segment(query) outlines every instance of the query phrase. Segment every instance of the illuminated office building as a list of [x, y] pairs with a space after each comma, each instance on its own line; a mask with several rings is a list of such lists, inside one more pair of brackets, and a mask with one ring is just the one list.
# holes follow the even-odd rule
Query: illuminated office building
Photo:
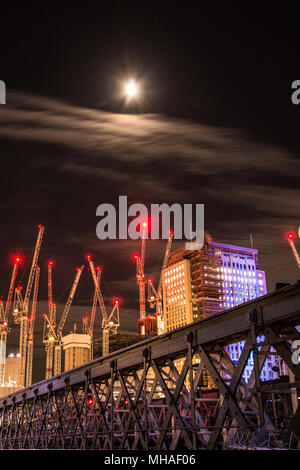
[[[258, 268], [258, 250], [250, 248], [218, 243], [210, 241], [205, 243], [202, 249], [192, 251], [181, 248], [170, 253], [167, 268], [163, 270], [164, 332], [169, 331], [197, 320], [204, 319], [223, 311], [256, 298], [267, 293], [265, 272]], [[277, 364], [275, 355], [268, 356], [261, 375], [263, 380], [275, 378], [276, 374], [271, 367]], [[243, 348], [244, 342], [229, 345], [226, 349], [232, 360], [236, 364]], [[253, 358], [251, 354], [243, 375], [247, 381], [253, 368]]]

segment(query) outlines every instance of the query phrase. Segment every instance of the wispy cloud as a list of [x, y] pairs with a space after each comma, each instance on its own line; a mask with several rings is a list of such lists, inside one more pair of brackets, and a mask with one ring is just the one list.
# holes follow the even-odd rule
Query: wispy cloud
[[[287, 149], [256, 141], [254, 137], [235, 130], [204, 125], [186, 120], [180, 120], [158, 115], [134, 115], [116, 114], [78, 107], [58, 100], [18, 93], [9, 93], [6, 107], [1, 107], [0, 120], [0, 136], [11, 139], [46, 145], [54, 144], [58, 150], [53, 158], [46, 155], [30, 163], [41, 168], [46, 180], [48, 168], [55, 168], [56, 173], [71, 182], [73, 178], [80, 178], [84, 185], [95, 185], [94, 207], [104, 199], [108, 200], [120, 194], [132, 194], [138, 199], [149, 202], [197, 202], [206, 204], [206, 226], [216, 237], [245, 236], [248, 231], [254, 232], [256, 240], [261, 239], [261, 251], [269, 250], [271, 225], [273, 229], [271, 245], [278, 250], [281, 242], [277, 243], [286, 225], [296, 225], [299, 214], [299, 191], [297, 180], [300, 168], [300, 163]], [[120, 243], [115, 249], [121, 257], [127, 246], [125, 242], [123, 248]], [[96, 247], [98, 240], [92, 237], [88, 242]], [[68, 232], [69, 241], [79, 236]], [[291, 276], [295, 276], [295, 270], [291, 267]]]

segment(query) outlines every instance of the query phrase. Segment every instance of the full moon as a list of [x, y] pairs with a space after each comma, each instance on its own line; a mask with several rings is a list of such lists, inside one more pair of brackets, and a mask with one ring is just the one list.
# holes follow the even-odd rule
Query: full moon
[[136, 83], [134, 80], [130, 80], [126, 82], [124, 87], [125, 93], [128, 98], [132, 98], [136, 96], [138, 92], [138, 88]]

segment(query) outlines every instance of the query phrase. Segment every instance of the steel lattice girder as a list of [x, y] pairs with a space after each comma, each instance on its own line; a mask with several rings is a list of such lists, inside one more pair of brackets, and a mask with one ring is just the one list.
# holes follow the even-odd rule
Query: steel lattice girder
[[[291, 389], [300, 389], [300, 367], [292, 363], [290, 341], [300, 337], [295, 325], [300, 324], [300, 284], [299, 283], [209, 318], [116, 352], [73, 370], [58, 375], [15, 393], [0, 402], [0, 449], [22, 448], [178, 449], [214, 448], [221, 445], [227, 445], [235, 435], [266, 437], [266, 432], [284, 427], [289, 433], [292, 429], [299, 434], [299, 410], [291, 410]], [[294, 381], [275, 384], [260, 383], [260, 372], [271, 346], [287, 365], [294, 376]], [[245, 339], [245, 345], [237, 365], [233, 364], [223, 346]], [[242, 375], [251, 351], [254, 357], [254, 368], [247, 386]], [[208, 374], [213, 385], [209, 389], [202, 384], [204, 374]], [[263, 334], [266, 340], [258, 346], [256, 337]], [[90, 406], [87, 401], [92, 395], [93, 399]], [[273, 397], [280, 392], [280, 400]]]

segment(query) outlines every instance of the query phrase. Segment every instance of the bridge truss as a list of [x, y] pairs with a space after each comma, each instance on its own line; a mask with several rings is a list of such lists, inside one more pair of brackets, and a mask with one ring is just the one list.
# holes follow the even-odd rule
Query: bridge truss
[[[173, 450], [226, 448], [239, 442], [272, 447], [284, 446], [297, 447], [300, 434], [300, 409], [297, 398], [300, 390], [300, 366], [292, 363], [292, 341], [300, 339], [296, 326], [300, 324], [300, 284], [298, 283], [209, 318], [134, 345], [16, 392], [0, 402], [0, 449], [33, 449], [166, 449]], [[287, 367], [288, 374], [272, 381], [262, 382], [260, 376], [265, 360], [273, 352]], [[232, 362], [225, 347], [237, 341], [244, 341], [244, 348], [236, 365]], [[254, 366], [247, 384], [242, 376], [251, 352], [253, 353]], [[265, 341], [258, 343], [257, 338], [262, 335]]]

